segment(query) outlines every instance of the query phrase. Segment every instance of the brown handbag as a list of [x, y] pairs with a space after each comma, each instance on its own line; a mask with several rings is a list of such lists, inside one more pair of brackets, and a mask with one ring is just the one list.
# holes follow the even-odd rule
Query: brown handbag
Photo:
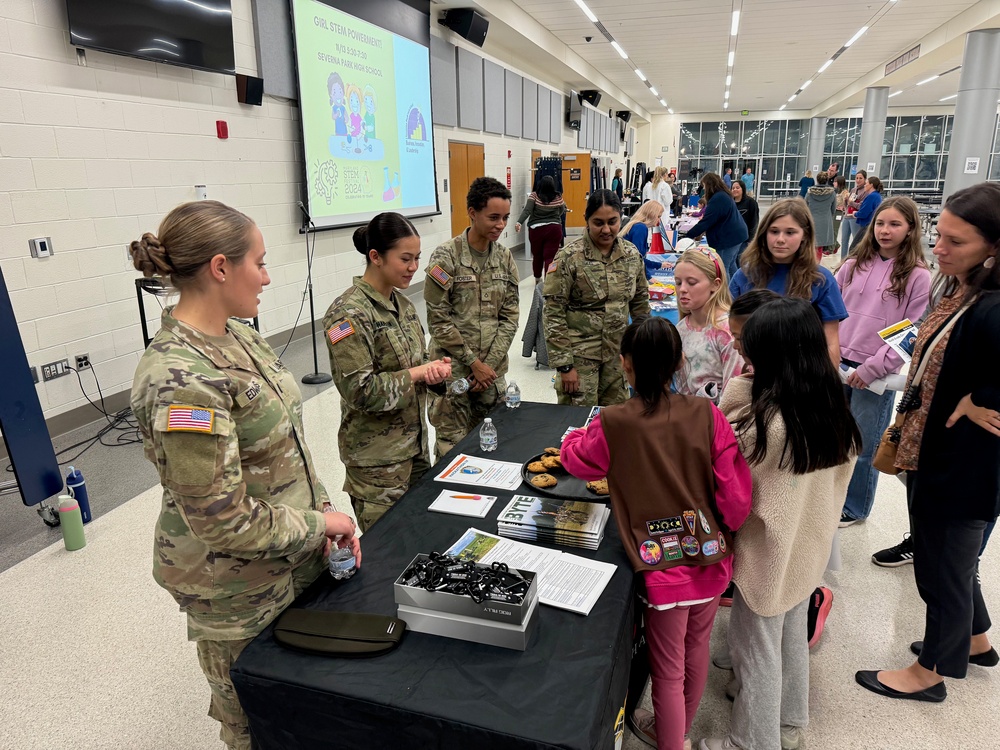
[[904, 396], [897, 407], [897, 414], [893, 423], [886, 429], [881, 438], [871, 465], [882, 474], [897, 475], [902, 471], [895, 465], [903, 425], [908, 411], [919, 404], [919, 388], [922, 377], [934, 349], [958, 320], [970, 307], [970, 302], [958, 310], [944, 323], [923, 353], [917, 371]]

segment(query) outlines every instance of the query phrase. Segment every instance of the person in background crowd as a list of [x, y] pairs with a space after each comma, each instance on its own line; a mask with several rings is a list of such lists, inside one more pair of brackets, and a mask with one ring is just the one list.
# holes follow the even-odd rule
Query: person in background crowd
[[230, 668], [250, 641], [270, 624], [325, 569], [331, 540], [352, 550], [360, 566], [361, 550], [352, 518], [333, 509], [304, 439], [301, 396], [295, 379], [256, 330], [234, 319], [256, 317], [263, 288], [269, 284], [263, 236], [251, 218], [215, 200], [183, 203], [165, 216], [156, 235], [147, 233], [128, 247], [135, 267], [146, 276], [163, 276], [180, 294], [178, 302], [162, 311], [161, 327], [139, 361], [129, 401], [141, 432], [146, 457], [156, 466], [164, 492], [154, 535], [153, 578], [172, 595], [187, 616], [187, 639], [196, 642], [198, 661], [211, 689], [209, 716], [221, 723], [220, 738], [230, 750], [251, 750], [247, 720], [229, 675]]
[[437, 247], [430, 257], [424, 290], [432, 356], [452, 358], [454, 378], [469, 378], [472, 385], [466, 393], [458, 394], [449, 391], [432, 397], [428, 415], [436, 431], [436, 454], [439, 458], [447, 453], [487, 415], [505, 394], [508, 352], [519, 323], [519, 280], [516, 264], [508, 248], [498, 241], [508, 221], [511, 203], [509, 190], [494, 178], [480, 177], [473, 181], [467, 194], [467, 207], [471, 226], [461, 234]]
[[653, 199], [658, 201], [663, 207], [666, 214], [670, 216], [670, 207], [673, 201], [673, 193], [667, 180], [668, 174], [667, 168], [662, 166], [655, 169], [651, 190]]
[[620, 201], [624, 199], [624, 185], [622, 177], [623, 171], [621, 168], [616, 168], [612, 181], [611, 188], [618, 196]]
[[747, 195], [751, 197], [755, 197], [754, 191], [755, 177], [751, 167], [747, 165], [744, 175], [740, 178], [744, 185]]
[[654, 170], [648, 170], [645, 175], [641, 191], [641, 201], [644, 203], [653, 198], [652, 187], [652, 183], [654, 175]]
[[[643, 258], [647, 280], [652, 272], [668, 266], [666, 262], [656, 256], [664, 252], [669, 252], [673, 250], [663, 236], [662, 227], [663, 206], [657, 201], [650, 201], [639, 208], [619, 234], [619, 237], [633, 244]], [[660, 245], [654, 255], [649, 254], [656, 244]]]
[[[836, 202], [835, 225], [834, 231], [835, 239], [842, 236], [841, 230], [846, 213], [849, 194], [846, 178], [842, 175], [837, 175], [832, 181], [837, 197]], [[836, 245], [840, 249], [841, 259], [845, 259], [849, 249], [838, 238]]]
[[800, 197], [805, 198], [809, 189], [815, 185], [815, 181], [811, 170], [807, 170], [799, 182], [800, 192]]
[[672, 194], [671, 214], [674, 216], [680, 216], [682, 208], [681, 207], [681, 200], [682, 200], [680, 187], [677, 183], [676, 175], [672, 173], [668, 175], [667, 180], [671, 190]]
[[751, 289], [767, 288], [782, 295], [806, 299], [815, 305], [823, 324], [832, 363], [840, 363], [840, 348], [838, 334], [839, 325], [848, 315], [832, 272], [818, 264], [815, 252], [813, 223], [808, 208], [801, 198], [779, 200], [770, 208], [755, 237], [744, 254], [741, 267], [729, 285], [734, 300]]
[[680, 319], [677, 328], [682, 340], [685, 360], [676, 378], [676, 388], [679, 393], [710, 398], [716, 403], [731, 378], [742, 374], [743, 360], [734, 348], [728, 322], [728, 313], [731, 300], [726, 272], [715, 252], [708, 248], [694, 248], [684, 252], [675, 267], [675, 281]]
[[689, 215], [693, 218], [700, 218], [704, 215], [706, 208], [707, 204], [707, 200], [703, 197], [698, 197], [696, 205], [696, 210]]
[[854, 215], [856, 226], [856, 231], [850, 247], [852, 251], [866, 233], [876, 209], [882, 200], [883, 185], [879, 178], [872, 176], [867, 181], [868, 189]]
[[[563, 465], [572, 475], [588, 480], [608, 478], [612, 510], [633, 569], [645, 578], [645, 618], [654, 713], [639, 709], [627, 718], [641, 740], [662, 750], [690, 750], [689, 733], [706, 684], [710, 636], [721, 593], [732, 574], [732, 531], [742, 526], [750, 507], [750, 474], [728, 422], [712, 402], [670, 392], [670, 381], [682, 362], [681, 338], [670, 322], [654, 316], [628, 326], [621, 341], [621, 357], [626, 376], [638, 397], [603, 410], [588, 427], [570, 432], [562, 446]], [[648, 527], [648, 519], [676, 518], [679, 527], [654, 534]], [[646, 484], [650, 476], [661, 477], [660, 492], [650, 493]], [[689, 529], [680, 528], [681, 517], [693, 519]]]
[[699, 238], [703, 235], [707, 236], [708, 244], [716, 250], [722, 260], [727, 274], [731, 275], [736, 272], [736, 258], [748, 236], [747, 227], [738, 210], [732, 196], [720, 177], [714, 173], [707, 173], [702, 180], [707, 204], [703, 218], [686, 233], [693, 238]]
[[430, 466], [425, 412], [428, 390], [444, 391], [442, 383], [452, 374], [449, 357], [428, 361], [424, 330], [412, 302], [398, 290], [407, 289], [419, 265], [420, 239], [412, 222], [396, 213], [382, 213], [354, 232], [353, 240], [356, 250], [366, 258], [365, 273], [331, 304], [323, 320], [334, 383], [341, 396], [340, 455], [346, 469], [344, 490], [349, 496], [362, 531], [368, 530]]
[[735, 593], [727, 636], [735, 673], [735, 697], [729, 736], [701, 740], [701, 750], [799, 748], [802, 730], [808, 724], [809, 668], [808, 646], [802, 635], [806, 632], [808, 603], [826, 568], [844, 495], [862, 439], [844, 398], [840, 379], [829, 356], [823, 329], [813, 306], [806, 299], [785, 297], [765, 304], [751, 315], [742, 331], [742, 346], [754, 374], [733, 379], [724, 392], [720, 408], [734, 427], [740, 449], [751, 468], [753, 486], [751, 515], [733, 540]]
[[541, 283], [543, 270], [550, 264], [562, 242], [562, 219], [567, 210], [562, 194], [557, 192], [555, 180], [551, 175], [543, 175], [539, 181], [536, 191], [530, 194], [522, 211], [515, 224], [515, 231], [520, 232], [523, 224], [527, 221], [532, 258], [532, 270], [536, 285]]
[[732, 175], [732, 169], [727, 167], [723, 176], [723, 181], [728, 189], [732, 189], [733, 182]]
[[827, 171], [830, 181], [833, 182], [839, 175], [839, 163], [835, 162], [828, 167]]
[[[906, 393], [900, 403], [905, 414], [895, 465], [906, 472], [907, 498], [911, 515], [914, 573], [918, 592], [927, 606], [923, 639], [910, 645], [918, 660], [905, 669], [857, 672], [856, 679], [863, 687], [883, 696], [937, 702], [946, 699], [945, 677], [964, 679], [969, 665], [993, 667], [1000, 661], [987, 633], [992, 625], [980, 587], [978, 565], [987, 526], [997, 520], [1000, 500], [1000, 264], [996, 263], [1000, 240], [1000, 184], [982, 183], [954, 192], [946, 202], [937, 226], [938, 239], [933, 251], [938, 261], [940, 299], [919, 330], [911, 362]], [[927, 362], [917, 393], [909, 388], [924, 358]]]
[[867, 180], [867, 173], [863, 170], [858, 170], [854, 179], [854, 187], [846, 202], [846, 215], [842, 223], [841, 236], [841, 252], [842, 258], [846, 258], [852, 243], [852, 235], [858, 231], [854, 215], [864, 198], [864, 194], [868, 187]]
[[759, 207], [757, 201], [748, 195], [742, 182], [738, 180], [733, 182], [732, 195], [738, 211], [746, 224], [748, 232], [748, 240], [744, 242], [737, 256], [736, 266], [739, 268], [741, 255], [749, 243], [749, 239], [755, 235], [759, 220]]
[[621, 218], [621, 205], [613, 191], [597, 189], [588, 200], [585, 213], [586, 233], [559, 252], [549, 268], [543, 287], [545, 301], [543, 316], [549, 363], [558, 373], [555, 383], [559, 403], [574, 405], [608, 405], [624, 402], [628, 397], [618, 349], [629, 319], [638, 320], [650, 314], [648, 287], [642, 258], [635, 246], [617, 236]]
[[880, 395], [868, 389], [872, 383], [898, 371], [904, 362], [879, 336], [878, 331], [905, 319], [919, 321], [928, 305], [931, 277], [923, 256], [918, 207], [909, 197], [892, 197], [876, 208], [872, 231], [868, 232], [845, 263], [837, 270], [836, 277], [849, 316], [840, 326], [841, 368], [853, 370], [846, 380], [845, 392], [862, 435], [863, 445], [847, 494], [839, 525], [845, 527], [866, 519], [870, 514], [878, 481], [878, 473], [871, 463], [882, 435], [888, 425], [895, 393], [887, 389]]
[[835, 251], [836, 236], [834, 228], [834, 217], [836, 209], [836, 196], [834, 188], [829, 185], [827, 172], [820, 172], [816, 178], [816, 184], [808, 188], [805, 198], [812, 217], [816, 235], [815, 240], [818, 257], [831, 254]]

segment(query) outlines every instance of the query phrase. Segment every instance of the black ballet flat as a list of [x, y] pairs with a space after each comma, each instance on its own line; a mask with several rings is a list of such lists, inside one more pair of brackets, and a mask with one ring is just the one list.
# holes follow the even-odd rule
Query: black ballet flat
[[877, 678], [878, 670], [856, 672], [856, 680], [858, 684], [874, 693], [887, 697], [898, 699], [940, 703], [946, 699], [947, 695], [946, 687], [943, 681], [938, 684], [923, 690], [911, 693], [900, 692], [881, 683]]
[[[985, 667], [993, 667], [1000, 664], [1000, 655], [992, 646], [989, 651], [969, 656], [969, 663], [973, 665]], [[916, 641], [911, 643], [910, 650], [919, 657], [923, 647], [923, 641]]]

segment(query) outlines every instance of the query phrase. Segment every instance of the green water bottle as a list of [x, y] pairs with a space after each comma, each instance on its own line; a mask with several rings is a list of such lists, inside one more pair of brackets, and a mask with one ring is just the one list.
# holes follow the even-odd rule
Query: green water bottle
[[65, 547], [69, 551], [79, 550], [86, 545], [82, 515], [80, 507], [76, 499], [67, 495], [63, 495], [58, 497], [59, 503], [59, 516]]

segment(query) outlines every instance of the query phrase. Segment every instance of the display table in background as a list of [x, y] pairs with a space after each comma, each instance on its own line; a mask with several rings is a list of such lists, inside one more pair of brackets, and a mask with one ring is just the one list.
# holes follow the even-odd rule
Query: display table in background
[[[526, 650], [522, 652], [408, 631], [396, 651], [370, 659], [339, 659], [298, 653], [278, 646], [269, 627], [247, 647], [231, 671], [258, 750], [393, 748], [397, 750], [436, 748], [569, 749], [612, 748], [628, 686], [633, 644], [633, 575], [612, 518], [597, 552], [562, 548], [569, 553], [613, 563], [620, 566], [588, 617], [545, 606], [538, 607], [539, 624]], [[496, 534], [496, 516], [514, 494], [537, 494], [524, 483], [517, 493], [490, 490], [499, 497], [485, 520], [427, 512], [427, 507], [446, 485], [432, 481], [444, 464], [440, 461], [362, 538], [363, 564], [354, 578], [338, 584], [325, 574], [293, 605], [311, 609], [396, 614], [392, 584], [417, 553], [446, 550], [470, 526]], [[499, 432], [499, 448], [490, 458], [520, 462], [550, 446], [558, 446], [567, 426], [583, 426], [590, 409], [524, 402], [517, 411], [499, 407], [492, 416]], [[478, 428], [444, 458], [463, 452], [479, 456]], [[637, 702], [646, 675], [637, 669], [630, 704]]]

